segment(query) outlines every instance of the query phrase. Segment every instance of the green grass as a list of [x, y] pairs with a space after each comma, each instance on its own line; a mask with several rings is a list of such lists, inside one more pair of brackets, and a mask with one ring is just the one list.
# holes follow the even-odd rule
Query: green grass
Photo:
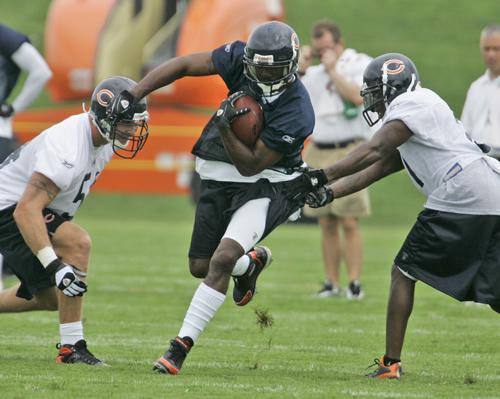
[[[359, 303], [342, 299], [319, 300], [313, 296], [323, 278], [319, 247], [319, 231], [316, 225], [283, 225], [265, 241], [273, 250], [275, 262], [260, 278], [257, 297], [245, 308], [235, 307], [229, 298], [199, 340], [178, 377], [151, 373], [151, 365], [177, 333], [198, 281], [189, 275], [186, 259], [194, 210], [185, 197], [90, 195], [76, 219], [93, 236], [93, 249], [88, 292], [85, 297], [85, 334], [92, 351], [112, 364], [111, 368], [97, 369], [85, 366], [62, 366], [54, 364], [58, 334], [57, 313], [2, 314], [0, 318], [0, 375], [2, 398], [70, 398], [75, 397], [142, 398], [161, 397], [184, 398], [295, 398], [490, 398], [499, 397], [498, 345], [500, 321], [497, 315], [485, 308], [467, 307], [421, 284], [417, 286], [416, 302], [404, 352], [405, 374], [401, 382], [373, 381], [364, 378], [365, 368], [384, 350], [384, 327], [390, 265], [423, 201], [402, 173], [377, 184], [372, 191], [375, 215], [364, 224], [366, 259], [363, 280], [368, 297]], [[257, 324], [256, 309], [267, 310], [274, 320], [274, 326], [261, 330]]]

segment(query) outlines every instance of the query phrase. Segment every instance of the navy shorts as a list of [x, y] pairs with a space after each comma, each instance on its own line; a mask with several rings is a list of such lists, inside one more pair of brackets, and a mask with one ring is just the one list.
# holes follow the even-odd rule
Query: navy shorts
[[500, 216], [492, 215], [467, 215], [426, 209], [420, 213], [416, 222], [407, 237], [394, 262], [403, 271], [415, 278], [460, 301], [472, 301], [500, 306]]
[[189, 253], [189, 258], [204, 259], [210, 259], [219, 244], [235, 211], [251, 200], [262, 198], [269, 198], [270, 200], [264, 233], [262, 239], [278, 226], [286, 221], [288, 217], [301, 208], [303, 204], [290, 198], [287, 182], [271, 183], [266, 179], [261, 179], [254, 183], [244, 183], [222, 182], [207, 180], [201, 180], [201, 193], [197, 206]]
[[[20, 279], [21, 285], [17, 293], [17, 296], [28, 300], [32, 299], [34, 294], [44, 289], [54, 286], [53, 280], [25, 242], [18, 228], [13, 216], [16, 205], [0, 210], [0, 251], [3, 255], [13, 273]], [[47, 230], [50, 235], [54, 233], [60, 225], [69, 219], [63, 217], [49, 209], [44, 209], [43, 212]]]

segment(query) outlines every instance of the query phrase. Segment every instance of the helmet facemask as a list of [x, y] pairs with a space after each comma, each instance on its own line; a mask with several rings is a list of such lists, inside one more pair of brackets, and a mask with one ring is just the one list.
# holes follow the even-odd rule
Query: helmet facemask
[[280, 93], [286, 89], [290, 83], [294, 81], [297, 68], [297, 64], [293, 59], [283, 61], [273, 62], [273, 55], [265, 55], [255, 54], [252, 60], [245, 56], [244, 59], [244, 75], [259, 88], [263, 97], [271, 97]]
[[127, 119], [112, 121], [107, 118], [99, 120], [93, 118], [96, 126], [101, 135], [112, 145], [113, 151], [119, 157], [128, 159], [133, 158], [143, 147], [149, 135], [149, 127], [147, 122], [149, 118], [148, 111], [134, 114], [133, 120]]
[[388, 99], [395, 90], [395, 88], [387, 84], [375, 83], [368, 85], [365, 82], [360, 93], [363, 99], [364, 108], [362, 115], [369, 126], [374, 126], [378, 121], [382, 119], [389, 103]]

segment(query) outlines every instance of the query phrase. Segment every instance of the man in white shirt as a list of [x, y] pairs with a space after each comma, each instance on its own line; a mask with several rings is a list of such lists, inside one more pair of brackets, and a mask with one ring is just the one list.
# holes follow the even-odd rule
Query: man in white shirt
[[[26, 36], [0, 23], [0, 164], [14, 149], [15, 142], [13, 136], [12, 119], [15, 114], [25, 109], [39, 94], [52, 75], [51, 71], [43, 58]], [[21, 90], [11, 104], [7, 101], [18, 81], [21, 71], [26, 72], [27, 76]], [[2, 287], [1, 277], [3, 264], [2, 256], [0, 253], [0, 291]]]
[[484, 74], [472, 83], [468, 91], [461, 118], [465, 128], [472, 138], [477, 141], [488, 144], [492, 149], [490, 155], [500, 159], [500, 24], [492, 24], [484, 28], [481, 33], [480, 40], [480, 51], [487, 69]]
[[49, 128], [8, 156], [0, 166], [0, 249], [20, 283], [15, 286], [0, 292], [0, 312], [20, 312], [38, 310], [59, 310], [61, 340], [56, 363], [83, 363], [91, 365], [105, 364], [90, 352], [83, 337], [82, 314], [82, 295], [87, 291], [86, 278], [91, 246], [90, 237], [85, 230], [71, 221], [96, 179], [114, 154], [130, 159], [141, 149], [148, 136], [147, 118], [147, 104], [145, 99], [135, 104], [133, 117], [129, 119], [110, 118], [107, 113], [107, 106], [115, 95], [136, 84], [133, 80], [123, 77], [113, 77], [105, 80], [96, 87], [92, 96], [90, 111], [72, 116]]
[[[312, 30], [311, 46], [302, 46], [299, 67], [299, 74], [311, 97], [316, 119], [315, 128], [311, 137], [312, 143], [305, 149], [304, 159], [309, 166], [316, 168], [324, 167], [341, 159], [369, 137], [369, 129], [361, 115], [362, 98], [359, 93], [363, 78], [363, 73], [372, 58], [351, 48], [345, 48], [344, 41], [339, 26], [327, 19], [316, 22]], [[346, 292], [347, 299], [362, 299], [364, 295], [360, 283], [363, 258], [363, 246], [359, 218], [370, 215], [370, 204], [367, 190], [362, 190], [319, 209], [304, 208], [304, 213], [309, 216], [317, 217], [322, 230], [322, 249], [326, 282], [317, 295], [322, 298], [341, 295], [340, 280], [340, 265], [343, 257], [346, 264], [349, 282]], [[313, 55], [322, 61], [317, 65], [311, 66]]]
[[342, 160], [324, 169], [325, 177], [334, 183], [309, 196], [307, 202], [312, 206], [320, 206], [336, 197], [342, 197], [365, 187], [377, 180], [394, 172], [405, 168], [413, 182], [429, 198], [394, 261], [387, 314], [385, 355], [376, 362], [377, 370], [367, 376], [375, 378], [401, 378], [401, 354], [407, 323], [413, 307], [415, 282], [419, 280], [460, 301], [472, 301], [488, 304], [495, 311], [500, 313], [500, 201], [500, 162], [484, 154], [479, 146], [468, 138], [461, 122], [456, 120], [449, 106], [433, 91], [420, 87], [418, 72], [412, 61], [402, 54], [393, 53], [380, 56], [373, 60], [365, 71], [362, 94], [365, 107], [363, 114], [371, 126], [381, 118], [382, 126], [370, 141], [361, 145]]

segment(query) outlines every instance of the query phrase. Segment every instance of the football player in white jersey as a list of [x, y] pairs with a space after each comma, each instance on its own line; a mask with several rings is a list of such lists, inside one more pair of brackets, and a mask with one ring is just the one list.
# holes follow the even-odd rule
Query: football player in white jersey
[[487, 149], [469, 139], [460, 121], [456, 119], [448, 105], [433, 91], [421, 87], [417, 70], [413, 62], [403, 54], [391, 53], [377, 57], [366, 67], [361, 95], [364, 100], [364, 116], [370, 126], [381, 119], [382, 125], [370, 141], [359, 146], [344, 159], [324, 169], [325, 177], [334, 183], [309, 195], [308, 203], [314, 207], [355, 192], [392, 173], [405, 168], [415, 184], [427, 197], [427, 202], [394, 261], [387, 314], [385, 355], [376, 360], [377, 370], [367, 376], [377, 378], [401, 378], [401, 354], [407, 323], [413, 306], [415, 282], [419, 280], [460, 301], [472, 301], [488, 304], [495, 312], [500, 312], [500, 199], [500, 163], [484, 153]]
[[143, 146], [148, 136], [148, 116], [146, 100], [136, 103], [132, 119], [117, 119], [108, 115], [107, 107], [113, 97], [122, 91], [136, 85], [133, 80], [123, 77], [112, 77], [101, 82], [92, 93], [90, 111], [72, 116], [49, 128], [14, 152], [0, 166], [0, 249], [20, 282], [15, 286], [0, 292], [0, 312], [19, 312], [37, 310], [59, 310], [61, 340], [56, 363], [83, 363], [91, 365], [105, 364], [89, 351], [83, 338], [82, 315], [82, 295], [88, 290], [85, 282], [91, 246], [90, 238], [86, 230], [70, 221], [85, 198], [98, 175], [114, 154], [131, 159]]

